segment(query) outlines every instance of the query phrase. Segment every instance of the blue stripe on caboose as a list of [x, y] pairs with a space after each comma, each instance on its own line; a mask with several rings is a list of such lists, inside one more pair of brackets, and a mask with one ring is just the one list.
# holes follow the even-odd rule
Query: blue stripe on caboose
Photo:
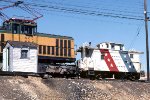
[[136, 70], [134, 66], [132, 61], [131, 60], [131, 59], [128, 54], [128, 51], [119, 51], [121, 57], [125, 65], [128, 70], [128, 72], [136, 72]]

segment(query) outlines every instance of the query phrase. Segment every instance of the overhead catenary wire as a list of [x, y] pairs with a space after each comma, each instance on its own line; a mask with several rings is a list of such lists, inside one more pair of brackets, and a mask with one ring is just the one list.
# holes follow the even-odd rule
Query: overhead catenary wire
[[[32, 3], [28, 4], [28, 5], [42, 8], [54, 9], [67, 12], [70, 13], [82, 14], [86, 15], [103, 16], [108, 17], [121, 18], [126, 19], [141, 20], [145, 20], [142, 18], [139, 17], [141, 16], [125, 16], [121, 14], [108, 13], [95, 11], [91, 11], [87, 10], [79, 9], [68, 8], [55, 6], [48, 5], [34, 4], [30, 4]], [[137, 18], [138, 17], [140, 18]]]
[[144, 22], [140, 25], [139, 25], [136, 31], [136, 35], [134, 36], [128, 48], [129, 49], [133, 47], [136, 41], [136, 40], [139, 36], [141, 30], [144, 23]]
[[[26, 4], [31, 6], [45, 8], [50, 9], [54, 9], [67, 12], [70, 13], [82, 14], [86, 15], [99, 16], [111, 17], [118, 18], [130, 19], [139, 20], [144, 20], [140, 17], [142, 16], [125, 15], [121, 14], [109, 13], [111, 12], [108, 13], [96, 11], [92, 11], [81, 9], [64, 7], [56, 6], [47, 5], [32, 3], [26, 3]], [[10, 2], [8, 0], [3, 0], [1, 1], [5, 1]]]

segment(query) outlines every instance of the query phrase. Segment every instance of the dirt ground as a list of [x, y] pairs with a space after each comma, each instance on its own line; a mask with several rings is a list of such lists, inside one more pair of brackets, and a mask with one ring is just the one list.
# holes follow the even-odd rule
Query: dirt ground
[[26, 78], [18, 76], [0, 76], [0, 100], [149, 100], [150, 98], [150, 83], [138, 82], [126, 81], [116, 80], [118, 81], [106, 80], [99, 80], [79, 79], [70, 79], [58, 78], [42, 79], [39, 77], [30, 77]]

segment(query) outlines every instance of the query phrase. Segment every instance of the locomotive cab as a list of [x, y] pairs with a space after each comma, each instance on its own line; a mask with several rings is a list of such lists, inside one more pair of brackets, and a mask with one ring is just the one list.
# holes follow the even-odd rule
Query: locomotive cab
[[3, 22], [3, 26], [1, 27], [1, 31], [2, 30], [13, 33], [14, 34], [23, 34], [31, 36], [35, 34], [36, 32], [37, 34], [37, 23], [36, 23], [31, 20], [27, 20], [21, 19], [12, 18]]

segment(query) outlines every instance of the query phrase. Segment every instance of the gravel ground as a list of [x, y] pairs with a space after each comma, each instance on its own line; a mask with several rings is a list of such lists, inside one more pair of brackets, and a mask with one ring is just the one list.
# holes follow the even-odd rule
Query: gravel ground
[[117, 80], [118, 81], [106, 80], [97, 80], [79, 79], [70, 79], [56, 78], [46, 79], [42, 79], [38, 77], [27, 77], [29, 78], [20, 77], [14, 76], [16, 77], [8, 76], [0, 76], [0, 100], [149, 100], [150, 96], [150, 83], [138, 82], [125, 81], [121, 81]]

